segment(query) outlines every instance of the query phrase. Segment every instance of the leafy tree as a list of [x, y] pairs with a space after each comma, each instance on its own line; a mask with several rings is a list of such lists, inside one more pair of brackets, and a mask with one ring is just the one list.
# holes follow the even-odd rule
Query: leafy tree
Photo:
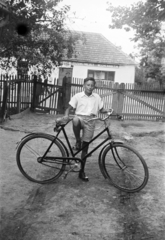
[[47, 69], [51, 69], [53, 64], [57, 66], [59, 65], [61, 61], [64, 54], [69, 58], [73, 53], [73, 48], [75, 42], [80, 36], [74, 37], [66, 31], [65, 24], [65, 20], [70, 7], [66, 5], [62, 8], [58, 7], [61, 0], [9, 0], [7, 1], [10, 14], [8, 24], [4, 26], [0, 29], [0, 62], [1, 68], [7, 68], [11, 66], [11, 65], [16, 67], [18, 60], [25, 59], [27, 60], [30, 66], [38, 64], [38, 65], [42, 66], [43, 71]]
[[109, 27], [113, 29], [114, 28], [123, 28], [127, 31], [134, 30], [135, 34], [133, 41], [138, 44], [138, 48], [140, 49], [141, 65], [145, 70], [146, 78], [151, 78], [156, 80], [161, 83], [165, 80], [165, 76], [163, 74], [161, 70], [162, 65], [161, 64], [162, 60], [165, 56], [165, 32], [164, 28], [165, 24], [165, 0], [147, 0], [144, 2], [140, 1], [131, 5], [130, 7], [113, 7], [110, 3], [107, 10], [111, 12], [112, 22]]

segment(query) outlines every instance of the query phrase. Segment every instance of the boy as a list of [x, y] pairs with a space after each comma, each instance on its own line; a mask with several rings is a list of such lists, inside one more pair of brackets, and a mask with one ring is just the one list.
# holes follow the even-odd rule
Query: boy
[[[101, 97], [96, 93], [92, 93], [95, 88], [95, 83], [96, 85], [95, 79], [90, 77], [91, 78], [88, 78], [84, 79], [84, 91], [76, 94], [72, 97], [69, 103], [69, 107], [66, 109], [65, 114], [63, 119], [66, 120], [69, 118], [69, 113], [71, 109], [75, 109], [75, 116], [73, 119], [73, 131], [76, 139], [76, 143], [74, 149], [78, 150], [79, 149], [81, 148], [81, 142], [82, 141], [82, 147], [86, 146], [82, 151], [81, 158], [83, 159], [87, 153], [88, 151], [88, 143], [92, 138], [94, 133], [95, 125], [95, 121], [92, 121], [86, 122], [90, 119], [94, 117], [98, 114], [99, 110], [102, 113], [106, 113], [109, 111], [103, 108], [103, 103]], [[88, 181], [88, 177], [86, 175], [84, 171], [86, 160], [86, 158], [82, 165], [79, 174], [79, 178], [83, 180], [84, 181]], [[81, 140], [80, 135], [81, 128], [83, 132], [82, 139], [83, 140]]]

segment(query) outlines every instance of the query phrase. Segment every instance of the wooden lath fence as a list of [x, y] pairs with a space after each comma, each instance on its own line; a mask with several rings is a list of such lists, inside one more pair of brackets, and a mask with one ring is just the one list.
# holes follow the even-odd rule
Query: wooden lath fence
[[59, 102], [61, 98], [60, 94], [61, 92], [61, 86], [58, 85], [58, 79], [54, 79], [54, 84], [45, 84], [41, 82], [38, 82], [34, 83], [34, 95], [37, 96], [33, 99], [33, 103], [35, 110], [40, 111], [44, 111], [51, 114], [56, 114], [61, 111], [59, 108]]
[[30, 76], [26, 76], [22, 79], [18, 79], [18, 77], [16, 76], [12, 76], [0, 75], [0, 108], [2, 107], [4, 95], [4, 91], [6, 88], [8, 111], [10, 115], [20, 112], [29, 107], [31, 107], [33, 90], [33, 82]]
[[136, 86], [132, 84], [126, 84], [124, 89], [122, 93], [124, 96], [123, 108], [122, 111], [126, 119], [132, 118], [132, 117], [136, 119], [153, 120], [158, 120], [161, 118], [165, 117], [165, 90], [156, 84], [148, 85], [147, 84], [140, 87]]
[[[13, 114], [22, 111], [27, 108], [31, 108], [38, 111], [44, 111], [51, 114], [63, 113], [66, 108], [71, 97], [77, 93], [83, 91], [83, 79], [73, 78], [63, 83], [62, 87], [58, 85], [58, 79], [54, 79], [54, 84], [45, 84], [41, 82], [35, 82], [30, 76], [26, 76], [25, 75], [23, 79], [19, 79], [15, 76], [9, 77], [2, 75], [0, 77], [0, 108], [2, 108], [4, 93], [5, 86], [8, 86], [7, 100], [8, 104], [9, 114]], [[120, 84], [103, 80], [98, 82], [95, 92], [99, 94], [103, 99], [105, 108], [113, 108], [117, 113], [122, 115], [124, 119], [147, 120], [165, 120], [165, 86], [163, 87], [158, 85], [150, 84], [145, 84], [141, 86], [134, 84]]]
[[[103, 98], [105, 108], [112, 108], [118, 113], [122, 115], [124, 119], [145, 120], [154, 120], [165, 119], [165, 86], [160, 86], [157, 84], [148, 84], [146, 83], [140, 86], [136, 84], [122, 83], [122, 84], [110, 82], [104, 80], [97, 82], [97, 87], [94, 91], [99, 94]], [[83, 79], [78, 79], [74, 78], [76, 79], [72, 79], [71, 90], [71, 97], [77, 92], [83, 91]]]
[[[57, 112], [57, 106], [59, 95], [59, 90], [61, 87], [57, 85], [57, 79], [54, 79], [54, 80], [53, 84], [46, 84], [42, 82], [38, 81], [38, 79], [32, 79], [32, 77], [28, 76], [23, 76], [23, 78], [19, 79], [18, 76], [12, 76], [0, 75], [0, 110], [2, 109], [2, 105], [4, 101], [4, 97], [8, 96], [7, 97], [7, 104], [8, 114], [10, 115], [21, 112], [22, 111], [28, 108], [34, 109], [39, 111], [39, 110], [51, 113], [52, 114], [56, 114]], [[4, 92], [5, 94], [7, 96], [4, 96]]]

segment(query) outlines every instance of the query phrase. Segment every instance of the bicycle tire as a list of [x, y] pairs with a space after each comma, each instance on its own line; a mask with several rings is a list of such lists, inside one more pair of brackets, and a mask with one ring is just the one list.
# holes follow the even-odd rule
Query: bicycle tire
[[102, 154], [100, 162], [99, 160], [99, 165], [101, 172], [104, 172], [104, 177], [108, 179], [111, 183], [114, 186], [119, 189], [123, 191], [132, 193], [137, 192], [143, 189], [146, 185], [148, 181], [149, 175], [149, 173], [147, 165], [145, 161], [141, 155], [133, 148], [125, 144], [113, 143], [111, 143], [108, 147], [107, 146]]
[[[53, 161], [52, 157], [57, 156], [61, 157], [65, 157], [66, 156], [66, 152], [64, 148], [57, 139], [55, 141], [46, 156], [44, 163], [39, 163], [38, 160], [43, 155], [50, 144], [54, 138], [53, 136], [47, 134], [43, 134], [39, 133], [41, 134], [32, 134], [24, 138], [18, 147], [16, 155], [16, 159], [18, 167], [21, 172], [28, 180], [39, 183], [43, 184], [53, 182], [61, 176], [65, 169], [66, 163], [65, 165], [66, 160], [58, 160], [58, 164], [57, 161]], [[49, 154], [51, 153], [52, 155]]]

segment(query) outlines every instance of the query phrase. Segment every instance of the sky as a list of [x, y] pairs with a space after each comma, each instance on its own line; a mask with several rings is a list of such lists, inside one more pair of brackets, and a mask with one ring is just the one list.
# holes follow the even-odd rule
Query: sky
[[[138, 51], [134, 48], [134, 43], [129, 39], [133, 36], [133, 32], [127, 32], [124, 30], [118, 29], [114, 29], [116, 30], [109, 29], [108, 25], [111, 23], [111, 19], [110, 12], [106, 11], [107, 5], [108, 7], [107, 2], [111, 2], [113, 6], [129, 6], [134, 3], [139, 1], [141, 0], [63, 0], [62, 4], [66, 4], [71, 6], [70, 15], [67, 26], [71, 30], [75, 30], [93, 32], [97, 32], [102, 34], [109, 40], [114, 44], [121, 47], [123, 52], [124, 52], [128, 54]], [[73, 12], [77, 13], [76, 14], [76, 19], [71, 13]]]

